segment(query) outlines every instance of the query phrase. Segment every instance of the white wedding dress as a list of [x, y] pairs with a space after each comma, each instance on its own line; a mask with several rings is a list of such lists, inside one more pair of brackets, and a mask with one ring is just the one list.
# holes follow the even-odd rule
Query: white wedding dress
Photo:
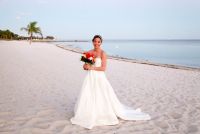
[[[76, 124], [88, 129], [92, 129], [95, 126], [110, 125], [114, 125], [119, 123], [118, 117], [125, 120], [150, 120], [151, 118], [148, 114], [141, 112], [141, 108], [134, 109], [121, 103], [118, 99], [112, 87], [107, 79], [104, 71], [102, 71], [88, 70], [85, 78], [80, 92], [76, 103], [74, 109], [74, 116], [70, 120], [72, 124]], [[98, 67], [102, 66], [101, 65], [101, 58], [97, 57], [94, 65], [92, 66]]]

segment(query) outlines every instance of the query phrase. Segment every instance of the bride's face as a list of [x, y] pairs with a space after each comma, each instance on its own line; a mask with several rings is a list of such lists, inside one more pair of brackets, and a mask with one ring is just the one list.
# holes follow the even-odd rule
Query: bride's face
[[93, 45], [95, 49], [96, 49], [100, 48], [101, 44], [102, 43], [100, 38], [95, 38], [93, 42]]

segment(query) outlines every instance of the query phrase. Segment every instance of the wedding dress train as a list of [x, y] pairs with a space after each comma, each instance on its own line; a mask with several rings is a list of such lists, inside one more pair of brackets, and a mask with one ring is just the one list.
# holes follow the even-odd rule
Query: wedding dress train
[[[91, 129], [95, 126], [110, 125], [114, 125], [119, 123], [118, 117], [125, 120], [149, 120], [151, 119], [150, 115], [142, 112], [140, 108], [135, 109], [131, 107], [125, 105], [120, 102], [117, 97], [111, 85], [106, 77], [105, 72], [103, 71], [88, 70], [85, 78], [80, 92], [76, 103], [74, 109], [74, 115], [70, 120], [72, 124], [76, 124], [81, 126], [85, 128]], [[94, 66], [99, 67], [101, 66], [101, 58], [97, 56]]]

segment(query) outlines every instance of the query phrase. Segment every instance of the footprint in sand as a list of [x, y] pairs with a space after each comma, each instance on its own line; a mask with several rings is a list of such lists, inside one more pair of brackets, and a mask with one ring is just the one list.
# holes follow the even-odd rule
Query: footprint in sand
[[3, 132], [7, 132], [14, 131], [17, 126], [18, 126], [17, 122], [16, 122], [12, 120], [8, 121], [1, 122], [3, 123], [1, 128], [0, 129], [0, 133]]
[[9, 112], [5, 111], [7, 112], [0, 112], [0, 118], [7, 117], [11, 115], [12, 113], [13, 112]]
[[182, 114], [174, 112], [173, 112], [169, 114], [173, 119], [178, 119], [182, 117]]
[[26, 121], [32, 118], [30, 117], [25, 117], [21, 116], [23, 117], [19, 116], [21, 117], [17, 117], [12, 120], [19, 121]]
[[45, 121], [43, 118], [41, 118], [35, 117], [27, 121], [28, 122], [24, 125], [29, 126], [38, 125], [36, 124], [41, 123]]
[[195, 125], [190, 125], [189, 127], [188, 125], [187, 132], [189, 134], [190, 133], [194, 133], [198, 132], [198, 127]]
[[40, 123], [39, 123], [35, 125], [37, 128], [46, 129], [50, 127], [51, 122], [47, 121], [48, 122]]
[[13, 119], [13, 120], [17, 122], [20, 126], [25, 124], [27, 121], [31, 119], [31, 117], [17, 117]]
[[20, 133], [21, 134], [54, 134], [52, 132], [46, 129], [36, 128], [25, 128], [21, 130]]
[[0, 120], [0, 127], [4, 127], [6, 123], [6, 120]]
[[68, 123], [69, 125], [69, 121], [65, 120], [59, 120], [54, 122], [53, 122], [51, 126], [50, 125], [49, 130], [55, 130], [53, 131], [64, 128]]
[[37, 112], [37, 116], [40, 117], [48, 116], [52, 116], [52, 114], [56, 111], [52, 109], [46, 109], [48, 110], [44, 110]]
[[169, 127], [168, 123], [165, 121], [157, 121], [156, 120], [155, 125], [163, 129], [165, 129]]

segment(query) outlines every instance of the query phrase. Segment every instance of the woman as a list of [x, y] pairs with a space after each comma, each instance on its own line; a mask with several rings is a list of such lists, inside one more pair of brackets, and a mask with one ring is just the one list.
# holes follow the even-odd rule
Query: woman
[[118, 117], [125, 120], [148, 120], [151, 118], [148, 114], [144, 113], [138, 108], [139, 109], [134, 109], [121, 103], [118, 99], [113, 89], [105, 75], [107, 56], [105, 52], [101, 49], [102, 42], [103, 40], [101, 36], [96, 34], [93, 38], [93, 43], [94, 49], [93, 49], [87, 52], [93, 53], [95, 56], [95, 64], [93, 65], [84, 64], [83, 67], [86, 70], [88, 70], [87, 74], [83, 82], [83, 84], [74, 109], [74, 116], [70, 120], [72, 124], [76, 124], [91, 130], [94, 126], [110, 125], [114, 125], [119, 123]]

